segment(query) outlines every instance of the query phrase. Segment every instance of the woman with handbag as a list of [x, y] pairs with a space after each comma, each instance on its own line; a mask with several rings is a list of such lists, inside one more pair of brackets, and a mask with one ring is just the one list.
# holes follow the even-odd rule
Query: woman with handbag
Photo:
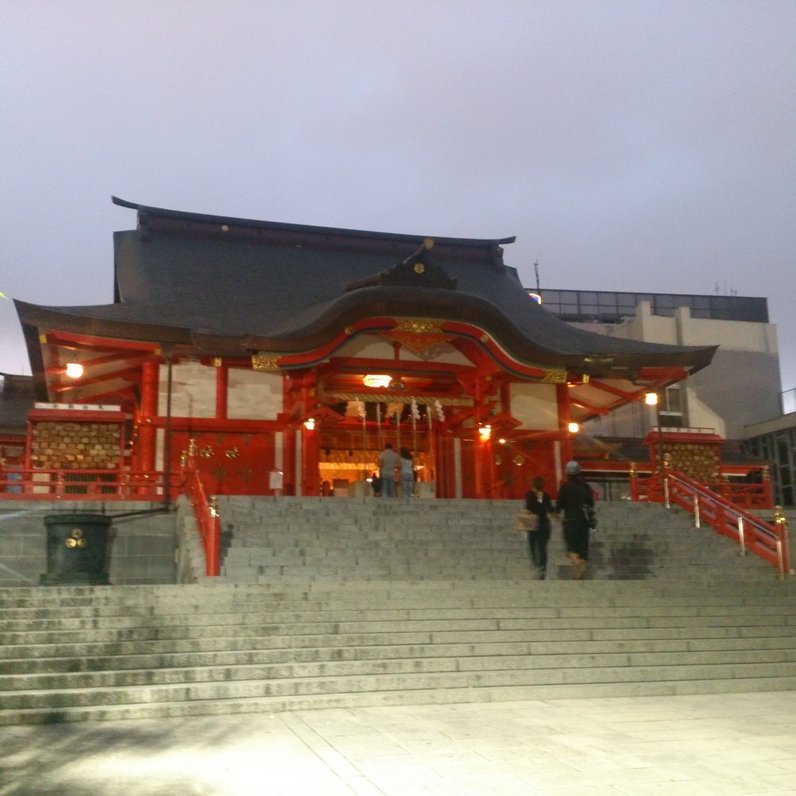
[[525, 501], [525, 508], [538, 518], [537, 529], [528, 533], [529, 552], [533, 563], [537, 568], [541, 581], [546, 578], [548, 558], [547, 549], [551, 531], [550, 520], [550, 514], [553, 510], [553, 503], [548, 493], [544, 491], [544, 479], [538, 475], [532, 482], [533, 489], [526, 494]]

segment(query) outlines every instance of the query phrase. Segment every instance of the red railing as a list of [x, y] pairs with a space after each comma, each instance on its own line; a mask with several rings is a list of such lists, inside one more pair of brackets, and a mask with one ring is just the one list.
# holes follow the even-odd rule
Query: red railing
[[781, 513], [775, 512], [774, 523], [766, 522], [730, 500], [708, 485], [701, 484], [683, 473], [666, 471], [663, 486], [663, 499], [667, 509], [672, 503], [694, 514], [694, 527], [701, 527], [703, 523], [710, 525], [721, 535], [727, 536], [738, 543], [742, 554], [750, 551], [774, 566], [782, 577], [793, 572], [790, 567], [788, 525]]
[[220, 572], [220, 521], [214, 497], [208, 496], [197, 470], [193, 465], [192, 460], [189, 456], [183, 470], [183, 488], [193, 507], [198, 529], [205, 552], [206, 572], [207, 576], [218, 576]]
[[[13, 500], [34, 501], [131, 501], [166, 502], [165, 475], [162, 471], [139, 472], [107, 470], [72, 469], [66, 470], [36, 468], [0, 471], [0, 502]], [[189, 460], [184, 470], [168, 475], [171, 486], [170, 499], [181, 491], [187, 495], [192, 503], [205, 553], [207, 575], [219, 575], [220, 527], [214, 499], [208, 497], [197, 472]]]
[[[164, 501], [165, 496], [165, 474], [159, 471], [139, 472], [108, 470], [74, 469], [65, 470], [35, 468], [0, 472], [0, 500], [44, 500], [83, 501], [87, 500], [120, 501], [138, 500], [152, 502]], [[180, 484], [180, 474], [175, 474], [170, 478], [172, 493]]]
[[[701, 484], [714, 494], [719, 495], [736, 506], [749, 510], [766, 510], [774, 508], [772, 481], [766, 479], [752, 482], [736, 480], [725, 480], [718, 482], [710, 482]], [[632, 500], [637, 501], [663, 502], [664, 498], [662, 484], [654, 468], [633, 467], [630, 472], [630, 495]]]

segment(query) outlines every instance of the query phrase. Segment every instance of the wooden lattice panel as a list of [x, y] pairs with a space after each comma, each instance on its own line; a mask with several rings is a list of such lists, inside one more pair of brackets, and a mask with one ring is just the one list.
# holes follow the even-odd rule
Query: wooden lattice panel
[[34, 467], [46, 469], [113, 469], [119, 466], [120, 462], [121, 439], [122, 429], [120, 425], [112, 423], [48, 422], [39, 422], [32, 427], [31, 460]]
[[720, 466], [720, 460], [719, 451], [715, 445], [710, 444], [666, 442], [663, 450], [670, 455], [670, 469], [682, 472], [692, 478], [703, 483], [716, 481]]

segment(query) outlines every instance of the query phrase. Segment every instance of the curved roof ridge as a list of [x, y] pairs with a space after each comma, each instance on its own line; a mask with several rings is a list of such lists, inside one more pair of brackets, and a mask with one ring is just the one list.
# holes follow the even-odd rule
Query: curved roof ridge
[[493, 247], [515, 242], [517, 236], [489, 239], [444, 237], [446, 236], [417, 235], [299, 224], [205, 214], [148, 206], [111, 196], [112, 202], [118, 206], [136, 210], [141, 215], [181, 221], [188, 221], [211, 224], [267, 229], [277, 231], [323, 235], [332, 235], [351, 238], [365, 238], [373, 240], [422, 243], [425, 239], [432, 238], [437, 246], [477, 247], [475, 248]]

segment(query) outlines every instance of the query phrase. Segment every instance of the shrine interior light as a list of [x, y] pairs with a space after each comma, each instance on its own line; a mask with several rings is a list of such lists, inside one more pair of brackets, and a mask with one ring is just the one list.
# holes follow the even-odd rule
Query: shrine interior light
[[579, 433], [580, 427], [579, 423], [575, 422], [569, 422], [568, 425], [568, 431], [573, 434]]
[[363, 377], [363, 383], [366, 387], [377, 388], [388, 388], [392, 380], [390, 376], [385, 374], [368, 374]]
[[486, 441], [490, 439], [492, 431], [491, 426], [492, 425], [487, 424], [479, 426], [478, 431], [481, 440]]
[[84, 368], [82, 364], [78, 362], [70, 362], [66, 364], [65, 372], [66, 376], [73, 379], [77, 379], [83, 376]]
[[305, 428], [309, 431], [314, 430], [316, 421], [313, 417], [305, 419], [304, 424]]
[[658, 397], [657, 393], [653, 392], [647, 392], [644, 396], [644, 400], [645, 404], [649, 406], [653, 406], [657, 405], [658, 401]]

